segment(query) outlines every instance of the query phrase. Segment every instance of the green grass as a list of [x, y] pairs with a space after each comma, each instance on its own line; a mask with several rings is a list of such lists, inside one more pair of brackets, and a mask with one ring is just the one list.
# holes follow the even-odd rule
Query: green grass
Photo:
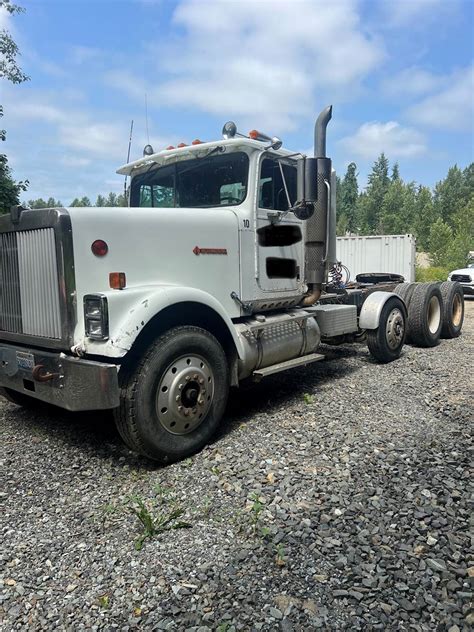
[[141, 550], [145, 541], [153, 538], [166, 531], [184, 528], [191, 528], [190, 524], [179, 519], [185, 511], [177, 506], [156, 508], [150, 500], [147, 504], [140, 496], [135, 496], [130, 499], [128, 507], [130, 512], [137, 518], [140, 524], [142, 532], [135, 541], [135, 546], [136, 550]]
[[429, 282], [446, 281], [449, 273], [451, 270], [447, 268], [439, 267], [431, 267], [427, 268], [416, 268], [416, 282]]

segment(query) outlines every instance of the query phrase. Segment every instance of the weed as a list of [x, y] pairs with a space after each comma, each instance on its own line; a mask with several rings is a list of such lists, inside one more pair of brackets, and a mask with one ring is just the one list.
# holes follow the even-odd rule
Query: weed
[[313, 403], [314, 401], [314, 397], [313, 395], [308, 393], [304, 393], [303, 395], [303, 399], [305, 403], [305, 404], [309, 405]]
[[217, 465], [212, 467], [211, 466], [210, 470], [213, 474], [217, 476], [219, 475], [221, 471], [219, 467]]
[[285, 550], [282, 544], [278, 543], [274, 548], [276, 556], [275, 557], [275, 561], [278, 566], [283, 566], [286, 564], [285, 557]]
[[191, 467], [192, 463], [193, 465], [193, 460], [190, 458], [188, 458], [181, 462], [181, 466], [186, 468]]
[[140, 523], [142, 528], [142, 532], [135, 542], [135, 546], [136, 550], [141, 550], [145, 541], [154, 537], [166, 531], [183, 528], [191, 528], [190, 524], [178, 519], [183, 515], [184, 510], [178, 507], [171, 508], [166, 512], [159, 512], [154, 509], [151, 502], [147, 505], [143, 499], [139, 496], [135, 496], [130, 499], [128, 507], [131, 513], [136, 516]]
[[100, 607], [104, 608], [108, 608], [110, 605], [110, 598], [108, 594], [103, 594], [105, 595], [101, 595], [98, 600], [99, 602]]
[[231, 626], [232, 625], [228, 622], [223, 622], [216, 628], [216, 632], [228, 632]]
[[201, 512], [202, 516], [207, 518], [210, 515], [212, 507], [212, 501], [210, 497], [206, 496], [205, 496], [203, 500], [202, 508]]
[[260, 519], [260, 515], [263, 509], [263, 505], [258, 494], [254, 492], [250, 496], [250, 498], [253, 502], [250, 508], [252, 521], [255, 532], [259, 524]]

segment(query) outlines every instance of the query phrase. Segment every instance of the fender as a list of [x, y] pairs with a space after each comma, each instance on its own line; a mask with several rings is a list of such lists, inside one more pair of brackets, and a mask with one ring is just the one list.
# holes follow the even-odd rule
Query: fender
[[135, 288], [125, 291], [106, 292], [109, 306], [109, 319], [112, 324], [115, 320], [116, 325], [112, 325], [109, 340], [102, 342], [85, 339], [84, 344], [86, 353], [115, 357], [122, 357], [131, 349], [139, 334], [153, 318], [166, 308], [184, 302], [190, 302], [199, 303], [210, 308], [219, 315], [227, 327], [233, 339], [239, 357], [243, 357], [244, 351], [241, 342], [231, 319], [221, 303], [214, 297], [208, 293], [196, 288], [166, 285]]
[[380, 316], [383, 308], [386, 303], [391, 297], [395, 296], [401, 300], [399, 296], [393, 292], [378, 291], [371, 293], [363, 303], [359, 317], [359, 325], [360, 329], [366, 329], [370, 330], [377, 329], [379, 325]]

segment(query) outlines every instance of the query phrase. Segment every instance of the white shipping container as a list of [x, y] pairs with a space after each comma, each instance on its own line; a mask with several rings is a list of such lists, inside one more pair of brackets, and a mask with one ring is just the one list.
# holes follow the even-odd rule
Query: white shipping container
[[416, 238], [410, 234], [403, 235], [346, 236], [337, 238], [337, 258], [350, 270], [351, 280], [355, 280], [356, 275], [371, 272], [394, 273], [402, 275], [407, 283], [415, 280]]

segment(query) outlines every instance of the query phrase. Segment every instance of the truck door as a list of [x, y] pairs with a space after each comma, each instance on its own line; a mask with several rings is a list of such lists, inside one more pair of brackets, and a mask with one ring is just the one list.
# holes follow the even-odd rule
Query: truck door
[[304, 251], [303, 222], [297, 219], [293, 213], [288, 211], [288, 196], [291, 204], [295, 204], [297, 183], [296, 168], [290, 161], [264, 156], [260, 163], [257, 197], [257, 222], [256, 245], [257, 283], [261, 290], [271, 292], [302, 291], [304, 283]]

